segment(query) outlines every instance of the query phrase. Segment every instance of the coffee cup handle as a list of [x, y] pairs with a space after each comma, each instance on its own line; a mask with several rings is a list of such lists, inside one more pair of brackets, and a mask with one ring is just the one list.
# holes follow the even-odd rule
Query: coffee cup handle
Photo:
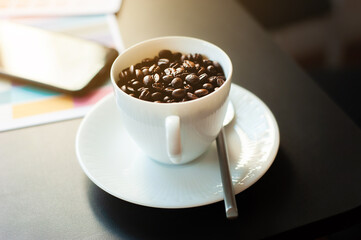
[[179, 116], [173, 115], [166, 117], [165, 121], [166, 139], [167, 150], [168, 156], [171, 162], [175, 164], [179, 164], [181, 162], [182, 154], [181, 144], [180, 127], [180, 120]]

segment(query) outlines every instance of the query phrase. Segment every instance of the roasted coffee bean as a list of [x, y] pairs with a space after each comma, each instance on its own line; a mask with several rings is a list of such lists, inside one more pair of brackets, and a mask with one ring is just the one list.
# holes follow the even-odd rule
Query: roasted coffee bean
[[217, 85], [217, 76], [212, 76], [208, 78], [208, 80], [211, 84], [216, 85]]
[[145, 90], [149, 90], [149, 88], [145, 87], [140, 87], [137, 91], [140, 93]]
[[156, 82], [152, 84], [152, 88], [156, 91], [162, 92], [164, 88], [163, 84], [159, 83], [160, 82]]
[[206, 67], [205, 69], [202, 65], [202, 68], [201, 66], [197, 73], [198, 75], [202, 75], [200, 74], [206, 73]]
[[180, 59], [182, 55], [180, 52], [175, 52], [173, 55], [173, 60], [180, 60]]
[[153, 63], [152, 59], [148, 58], [143, 59], [141, 62], [143, 67], [144, 66], [149, 66]]
[[143, 76], [148, 75], [150, 74], [149, 67], [144, 67], [140, 70], [142, 70]]
[[136, 80], [137, 81], [133, 81], [131, 84], [131, 86], [135, 88], [136, 89], [140, 88], [142, 85], [142, 83], [141, 82]]
[[195, 53], [194, 56], [194, 61], [201, 62], [202, 62], [203, 58], [203, 56], [201, 54], [197, 53]]
[[164, 69], [168, 67], [170, 62], [169, 59], [165, 58], [162, 58], [158, 60], [158, 66], [162, 69]]
[[161, 92], [155, 92], [151, 94], [151, 99], [154, 101], [158, 101], [162, 99], [163, 97]]
[[175, 69], [179, 67], [181, 65], [177, 62], [174, 62], [170, 63], [169, 67], [175, 68]]
[[174, 77], [171, 75], [164, 75], [162, 78], [165, 83], [166, 84], [170, 83]]
[[129, 93], [134, 93], [135, 91], [135, 89], [133, 87], [129, 86], [127, 86], [127, 88], [126, 92]]
[[177, 88], [179, 89], [175, 89], [172, 93], [172, 96], [175, 98], [179, 99], [185, 97], [186, 95], [186, 90], [181, 88]]
[[164, 89], [165, 93], [166, 94], [170, 96], [175, 89], [172, 87], [168, 87]]
[[172, 80], [171, 84], [173, 88], [181, 88], [183, 86], [183, 82], [181, 78], [177, 77], [176, 77]]
[[161, 50], [158, 54], [159, 58], [165, 58], [170, 59], [174, 56], [173, 55], [171, 51], [166, 49], [167, 50]]
[[146, 75], [145, 77], [144, 75], [143, 82], [145, 85], [146, 86], [151, 86], [153, 84], [154, 80], [152, 75]]
[[196, 95], [190, 92], [187, 92], [187, 96], [189, 100], [193, 100], [198, 98]]
[[154, 64], [150, 67], [149, 68], [150, 73], [160, 73], [161, 71], [161, 69], [158, 65]]
[[169, 50], [165, 49], [158, 53], [158, 55], [152, 58], [145, 58], [140, 62], [123, 69], [119, 74], [119, 78], [117, 84], [121, 90], [134, 97], [148, 101], [168, 103], [175, 102], [180, 102], [193, 100], [210, 94], [224, 84], [226, 80], [222, 69], [218, 62], [206, 59], [199, 53], [194, 53], [182, 54], [178, 52], [173, 53]]
[[184, 89], [186, 89], [187, 92], [192, 92], [193, 91], [193, 87], [191, 85], [187, 84], [185, 84]]
[[191, 73], [193, 74], [189, 74], [185, 77], [185, 81], [190, 84], [193, 85], [197, 85], [195, 84], [199, 83], [199, 77], [195, 74]]
[[134, 65], [131, 65], [129, 68], [129, 72], [132, 77], [135, 76], [135, 69]]
[[178, 77], [182, 79], [183, 81], [188, 74], [187, 72], [182, 72], [184, 73], [180, 73], [175, 76]]
[[164, 102], [166, 102], [172, 98], [169, 96], [165, 96], [163, 99]]
[[160, 83], [161, 79], [160, 74], [156, 73], [153, 75], [154, 82], [158, 83], [159, 81]]
[[131, 76], [128, 70], [123, 70], [123, 73], [122, 71], [124, 79], [128, 81], [131, 77]]
[[216, 61], [213, 61], [213, 64], [216, 69], [220, 71], [221, 71], [222, 75], [223, 73], [223, 71], [220, 64]]
[[202, 73], [204, 74], [199, 75], [199, 79], [202, 83], [206, 82], [208, 78], [208, 74], [206, 73]]
[[212, 65], [210, 65], [207, 67], [207, 71], [211, 74], [213, 74], [217, 72], [216, 68]]
[[164, 71], [165, 74], [168, 75], [174, 75], [175, 71], [176, 71], [175, 68], [166, 68]]
[[123, 85], [120, 87], [123, 92], [126, 92], [127, 90], [127, 86], [125, 85]]
[[217, 78], [217, 85], [220, 87], [224, 82], [225, 81], [221, 78]]
[[187, 69], [193, 69], [195, 66], [194, 62], [189, 60], [184, 60], [183, 65], [184, 68]]
[[195, 91], [194, 94], [198, 97], [202, 97], [208, 94], [210, 92], [206, 89], [199, 89]]
[[203, 88], [208, 90], [209, 92], [213, 90], [214, 87], [213, 86], [211, 83], [206, 83], [202, 85]]
[[176, 68], [176, 71], [174, 73], [175, 76], [180, 74], [184, 73], [185, 69], [182, 65], [181, 67]]
[[135, 72], [135, 78], [138, 80], [142, 80], [144, 76], [143, 72], [139, 69], [136, 69]]
[[142, 91], [139, 96], [139, 99], [145, 100], [149, 100], [150, 99], [150, 95], [151, 95], [149, 90], [146, 89]]

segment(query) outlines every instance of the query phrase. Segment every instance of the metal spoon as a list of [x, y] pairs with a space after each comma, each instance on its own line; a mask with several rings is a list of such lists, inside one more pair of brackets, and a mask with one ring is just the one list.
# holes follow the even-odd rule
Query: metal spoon
[[224, 120], [222, 129], [216, 139], [217, 149], [220, 166], [222, 183], [223, 187], [225, 207], [226, 211], [226, 215], [228, 219], [234, 219], [238, 217], [238, 211], [231, 177], [229, 167], [228, 158], [227, 147], [225, 139], [224, 127], [230, 123], [234, 117], [235, 113], [233, 105], [231, 102], [229, 102], [226, 115]]

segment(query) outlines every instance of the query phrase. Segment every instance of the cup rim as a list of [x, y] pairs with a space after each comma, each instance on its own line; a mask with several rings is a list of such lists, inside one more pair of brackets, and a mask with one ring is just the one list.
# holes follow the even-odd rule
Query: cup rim
[[[132, 99], [129, 101], [133, 101], [140, 102], [144, 104], [148, 104], [160, 106], [165, 105], [163, 106], [176, 105], [180, 105], [191, 104], [195, 102], [205, 101], [209, 98], [213, 96], [218, 92], [226, 87], [226, 85], [230, 85], [231, 79], [233, 72], [233, 65], [231, 60], [227, 53], [222, 49], [216, 45], [208, 41], [199, 38], [184, 36], [161, 36], [163, 37], [158, 37], [147, 39], [143, 41], [137, 43], [127, 48], [119, 54], [112, 64], [110, 71], [110, 75], [111, 81], [114, 87], [116, 87], [123, 96], [127, 96], [128, 99]], [[152, 101], [148, 101], [133, 97], [126, 93], [122, 91], [116, 82], [114, 78], [113, 73], [115, 73], [115, 66], [121, 57], [121, 56], [135, 48], [141, 45], [146, 43], [156, 41], [163, 40], [166, 39], [190, 39], [190, 40], [203, 42], [217, 49], [224, 55], [226, 59], [229, 63], [229, 72], [225, 82], [227, 84], [223, 84], [217, 91], [212, 92], [212, 93], [202, 97], [192, 100], [182, 102], [162, 103], [157, 103]], [[146, 58], [147, 56], [143, 57]]]

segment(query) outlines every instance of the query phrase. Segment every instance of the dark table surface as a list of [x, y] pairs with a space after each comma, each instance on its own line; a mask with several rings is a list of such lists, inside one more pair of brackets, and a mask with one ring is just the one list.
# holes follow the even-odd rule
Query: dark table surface
[[234, 82], [253, 92], [265, 102], [274, 114], [279, 125], [281, 142], [278, 154], [271, 168], [257, 183], [236, 196], [240, 217], [232, 222], [225, 218], [223, 202], [187, 209], [159, 209], [136, 205], [111, 196], [100, 189], [87, 178], [78, 164], [75, 153], [75, 136], [81, 119], [67, 121], [12, 131], [0, 133], [0, 239], [159, 239], [190, 238], [211, 239], [225, 236], [225, 239], [257, 239], [269, 237], [312, 237], [335, 229], [360, 212], [361, 198], [361, 131], [351, 119], [292, 61], [250, 17], [237, 1], [170, 1], [124, 0], [118, 17], [121, 34], [126, 47], [145, 39], [165, 35], [184, 35], [202, 38], [218, 45], [228, 53], [234, 64]]

